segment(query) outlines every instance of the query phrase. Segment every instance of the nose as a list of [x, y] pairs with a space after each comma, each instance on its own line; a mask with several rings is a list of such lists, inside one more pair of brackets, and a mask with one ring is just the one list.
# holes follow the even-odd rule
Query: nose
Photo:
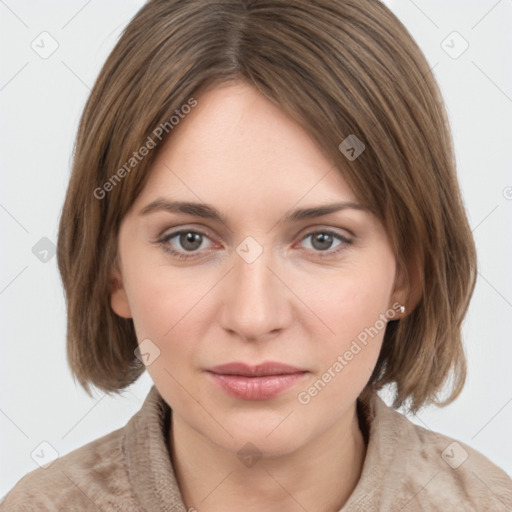
[[233, 267], [223, 281], [220, 321], [223, 328], [247, 341], [255, 341], [274, 336], [289, 323], [291, 315], [291, 307], [289, 301], [291, 293], [285, 285], [286, 281], [285, 276], [279, 276], [279, 272], [270, 250], [265, 250], [253, 261], [245, 258], [242, 252], [233, 254]]

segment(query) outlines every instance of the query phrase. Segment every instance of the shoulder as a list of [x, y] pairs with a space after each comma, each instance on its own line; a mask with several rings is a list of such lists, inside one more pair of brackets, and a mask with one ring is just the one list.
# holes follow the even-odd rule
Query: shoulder
[[388, 469], [382, 474], [387, 484], [386, 488], [395, 492], [395, 500], [398, 495], [406, 510], [477, 510], [512, 511], [512, 481], [508, 475], [481, 453], [462, 442], [415, 424], [402, 414], [388, 406], [379, 398], [375, 402], [374, 429]]
[[32, 511], [67, 510], [71, 503], [75, 510], [132, 510], [129, 506], [131, 495], [129, 480], [123, 454], [123, 437], [125, 426], [91, 442], [53, 461], [49, 466], [37, 468], [20, 479], [0, 504], [0, 511]]

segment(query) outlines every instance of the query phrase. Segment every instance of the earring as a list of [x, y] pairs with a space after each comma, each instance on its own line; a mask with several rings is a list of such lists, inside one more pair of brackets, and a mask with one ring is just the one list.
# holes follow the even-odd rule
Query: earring
[[400, 308], [400, 312], [402, 315], [405, 311], [405, 306], [401, 305]]

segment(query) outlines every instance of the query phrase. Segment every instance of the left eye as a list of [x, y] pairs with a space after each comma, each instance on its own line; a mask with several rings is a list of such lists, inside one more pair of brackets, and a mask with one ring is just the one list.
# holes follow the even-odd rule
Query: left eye
[[339, 240], [339, 243], [336, 248], [344, 244], [349, 244], [352, 242], [340, 234], [330, 231], [318, 231], [307, 234], [301, 241], [304, 241], [311, 238], [311, 248], [316, 252], [337, 252], [337, 250], [330, 251], [335, 239]]

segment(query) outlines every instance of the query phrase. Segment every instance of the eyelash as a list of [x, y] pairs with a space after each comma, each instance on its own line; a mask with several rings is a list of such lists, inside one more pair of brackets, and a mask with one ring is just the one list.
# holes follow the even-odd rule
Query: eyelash
[[[156, 241], [162, 248], [166, 252], [180, 260], [189, 260], [195, 258], [194, 254], [198, 252], [192, 252], [188, 255], [176, 250], [172, 249], [168, 243], [172, 239], [179, 235], [186, 233], [191, 233], [198, 234], [206, 238], [210, 238], [207, 234], [199, 230], [186, 229], [182, 229], [164, 236]], [[312, 251], [315, 253], [321, 258], [332, 257], [345, 250], [347, 245], [351, 245], [353, 242], [347, 238], [331, 230], [328, 229], [324, 230], [311, 231], [302, 237], [301, 242], [311, 236], [320, 233], [330, 235], [343, 242], [337, 249], [322, 251]]]

